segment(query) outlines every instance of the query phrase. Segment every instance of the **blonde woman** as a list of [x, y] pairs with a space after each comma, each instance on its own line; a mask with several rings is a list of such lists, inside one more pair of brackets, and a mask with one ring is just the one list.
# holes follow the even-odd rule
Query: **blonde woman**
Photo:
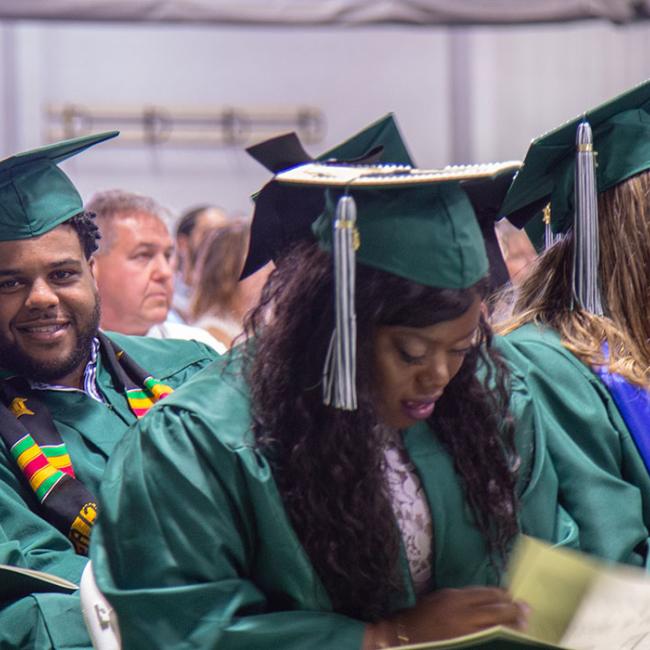
[[239, 278], [247, 251], [250, 227], [247, 220], [235, 220], [209, 233], [199, 250], [195, 274], [195, 292], [191, 305], [191, 315], [195, 326], [202, 327], [227, 347], [230, 347], [235, 338], [242, 332], [244, 315], [258, 302], [260, 292], [267, 274], [259, 273], [252, 277], [240, 282]]
[[[533, 141], [523, 168], [510, 190], [503, 208], [513, 221], [523, 221], [545, 202], [550, 202], [550, 224], [546, 224], [547, 249], [520, 287], [511, 318], [496, 328], [506, 336], [501, 351], [526, 373], [537, 394], [557, 421], [556, 434], [549, 439], [549, 446], [563, 484], [566, 504], [580, 527], [581, 548], [615, 559], [647, 563], [647, 543], [642, 534], [650, 521], [650, 396], [650, 117], [650, 83], [646, 83], [585, 114], [593, 130], [593, 143], [580, 143], [579, 153], [597, 152], [597, 162], [590, 236], [583, 237], [584, 227], [574, 225], [575, 206], [588, 205], [574, 189], [574, 140], [577, 127], [585, 123], [582, 117]], [[579, 467], [600, 472], [599, 480], [586, 480], [583, 472], [565, 469], [567, 459], [582, 453], [585, 460]], [[616, 531], [640, 530], [623, 545], [617, 545]], [[608, 508], [606, 504], [614, 494], [628, 494], [618, 509]], [[529, 223], [529, 233], [541, 235], [542, 220], [538, 217]], [[577, 275], [584, 267], [587, 275]], [[580, 188], [585, 186], [579, 173]]]

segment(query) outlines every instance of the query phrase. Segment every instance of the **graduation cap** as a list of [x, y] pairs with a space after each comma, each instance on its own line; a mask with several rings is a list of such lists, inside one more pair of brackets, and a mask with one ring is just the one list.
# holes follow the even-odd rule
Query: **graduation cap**
[[503, 205], [503, 212], [513, 224], [522, 227], [531, 221], [531, 240], [540, 245], [542, 237], [542, 207], [551, 202], [551, 224], [554, 233], [564, 233], [572, 226], [575, 206], [574, 178], [577, 126], [586, 121], [592, 129], [593, 149], [596, 154], [596, 188], [600, 193], [627, 179], [650, 168], [650, 84], [649, 80], [533, 140], [525, 158], [523, 167], [515, 179]]
[[[312, 187], [279, 185], [274, 179], [265, 185], [255, 198], [255, 209], [252, 222], [248, 255], [241, 274], [241, 279], [250, 275], [271, 260], [276, 260], [292, 244], [303, 239], [311, 238], [311, 224], [324, 209], [324, 193]], [[382, 161], [412, 165], [412, 159], [403, 141], [393, 115], [389, 114], [370, 125], [344, 142], [314, 159], [306, 152], [295, 133], [284, 134], [248, 148], [247, 152], [274, 174], [307, 163], [317, 161], [335, 161], [341, 163], [372, 163]]]
[[119, 135], [116, 130], [63, 141], [14, 155], [0, 161], [0, 241], [10, 241], [35, 237], [45, 234], [76, 214], [83, 210], [83, 203], [76, 189], [66, 174], [58, 167], [59, 163], [94, 145]]
[[555, 237], [573, 227], [575, 232], [574, 275], [574, 291], [576, 303], [595, 314], [603, 313], [598, 287], [597, 270], [599, 253], [597, 207], [596, 195], [650, 168], [650, 80], [630, 90], [539, 137], [531, 143], [522, 169], [515, 179], [504, 202], [503, 213], [517, 227], [525, 226], [531, 240], [539, 250], [544, 242], [552, 243]]
[[[276, 182], [289, 186], [318, 187], [325, 193], [325, 211], [313, 224], [313, 231], [322, 247], [332, 252], [334, 260], [336, 293], [336, 327], [331, 341], [324, 371], [324, 403], [351, 411], [356, 408], [355, 368], [356, 336], [354, 309], [354, 283], [356, 262], [386, 271], [424, 285], [439, 288], [464, 289], [472, 286], [488, 274], [489, 267], [484, 240], [473, 203], [480, 205], [480, 183], [486, 188], [487, 198], [491, 200], [502, 176], [508, 182], [521, 163], [504, 163], [486, 165], [454, 166], [436, 170], [422, 170], [391, 165], [337, 165], [310, 164], [276, 175]], [[470, 200], [462, 183], [471, 185], [474, 201]]]

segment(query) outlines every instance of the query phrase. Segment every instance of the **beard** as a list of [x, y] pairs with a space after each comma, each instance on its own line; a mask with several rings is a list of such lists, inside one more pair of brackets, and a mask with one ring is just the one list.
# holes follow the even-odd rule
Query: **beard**
[[97, 334], [100, 320], [100, 310], [99, 301], [95, 300], [94, 308], [90, 315], [82, 321], [78, 321], [77, 314], [71, 321], [71, 326], [75, 333], [75, 346], [65, 357], [48, 362], [30, 356], [28, 351], [24, 351], [0, 337], [0, 351], [1, 367], [15, 373], [32, 381], [43, 383], [54, 383], [59, 379], [65, 377], [89, 359], [92, 342]]

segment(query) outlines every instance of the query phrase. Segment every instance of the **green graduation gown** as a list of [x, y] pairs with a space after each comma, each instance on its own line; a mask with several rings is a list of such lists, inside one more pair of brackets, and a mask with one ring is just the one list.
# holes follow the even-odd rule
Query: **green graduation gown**
[[614, 561], [640, 565], [645, 563], [650, 519], [650, 477], [622, 418], [607, 389], [595, 373], [564, 347], [556, 331], [533, 324], [526, 324], [496, 342], [500, 352], [524, 374], [531, 390], [535, 394], [537, 405], [547, 423], [547, 445], [560, 482], [561, 501], [579, 527], [580, 545], [583, 550]]
[[[97, 370], [97, 384], [107, 403], [101, 404], [80, 391], [42, 391], [39, 395], [47, 404], [57, 428], [66, 444], [77, 476], [90, 491], [97, 496], [107, 460], [115, 445], [136, 418], [129, 408], [125, 397], [116, 387], [100, 355]], [[39, 516], [36, 499], [4, 445], [0, 443], [0, 562], [48, 572], [78, 583], [88, 558], [77, 555], [68, 539], [55, 528]], [[81, 616], [78, 596], [48, 592], [28, 594], [17, 592], [9, 585], [0, 583], [0, 648], [43, 650], [51, 648], [79, 649], [91, 647]], [[140, 337], [131, 337], [110, 333], [111, 337], [142, 367], [158, 379], [175, 388], [213, 360], [217, 354], [202, 344], [188, 341], [157, 340]]]
[[[222, 373], [221, 362], [216, 362], [150, 412], [120, 444], [110, 462], [101, 492], [103, 511], [90, 546], [96, 581], [116, 610], [125, 648], [140, 647], [233, 650], [270, 649], [359, 650], [364, 632], [364, 623], [333, 612], [328, 595], [290, 524], [266, 458], [251, 446], [249, 401], [236, 359]], [[420, 475], [433, 517], [435, 536], [432, 589], [496, 583], [497, 579], [489, 564], [484, 541], [474, 524], [450, 457], [424, 422], [404, 433], [405, 446]], [[522, 459], [520, 492], [522, 528], [530, 534], [569, 545], [577, 544], [576, 527], [556, 505], [557, 479], [546, 455], [543, 426], [519, 375], [513, 377], [512, 408], [518, 419], [517, 439]], [[412, 606], [416, 602], [407, 566], [403, 560], [405, 589], [395, 609]]]

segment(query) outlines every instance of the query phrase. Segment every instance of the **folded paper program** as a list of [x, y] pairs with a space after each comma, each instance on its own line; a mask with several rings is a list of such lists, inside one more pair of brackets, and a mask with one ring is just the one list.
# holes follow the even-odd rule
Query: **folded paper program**
[[640, 650], [650, 648], [650, 576], [643, 570], [621, 565], [607, 565], [579, 552], [554, 547], [529, 537], [522, 536], [514, 550], [508, 573], [509, 588], [515, 599], [526, 602], [532, 609], [526, 633], [499, 626], [473, 634], [437, 642], [405, 646], [400, 646], [400, 650], [458, 650], [466, 648], [479, 648], [486, 650], [554, 649], [561, 650]]

